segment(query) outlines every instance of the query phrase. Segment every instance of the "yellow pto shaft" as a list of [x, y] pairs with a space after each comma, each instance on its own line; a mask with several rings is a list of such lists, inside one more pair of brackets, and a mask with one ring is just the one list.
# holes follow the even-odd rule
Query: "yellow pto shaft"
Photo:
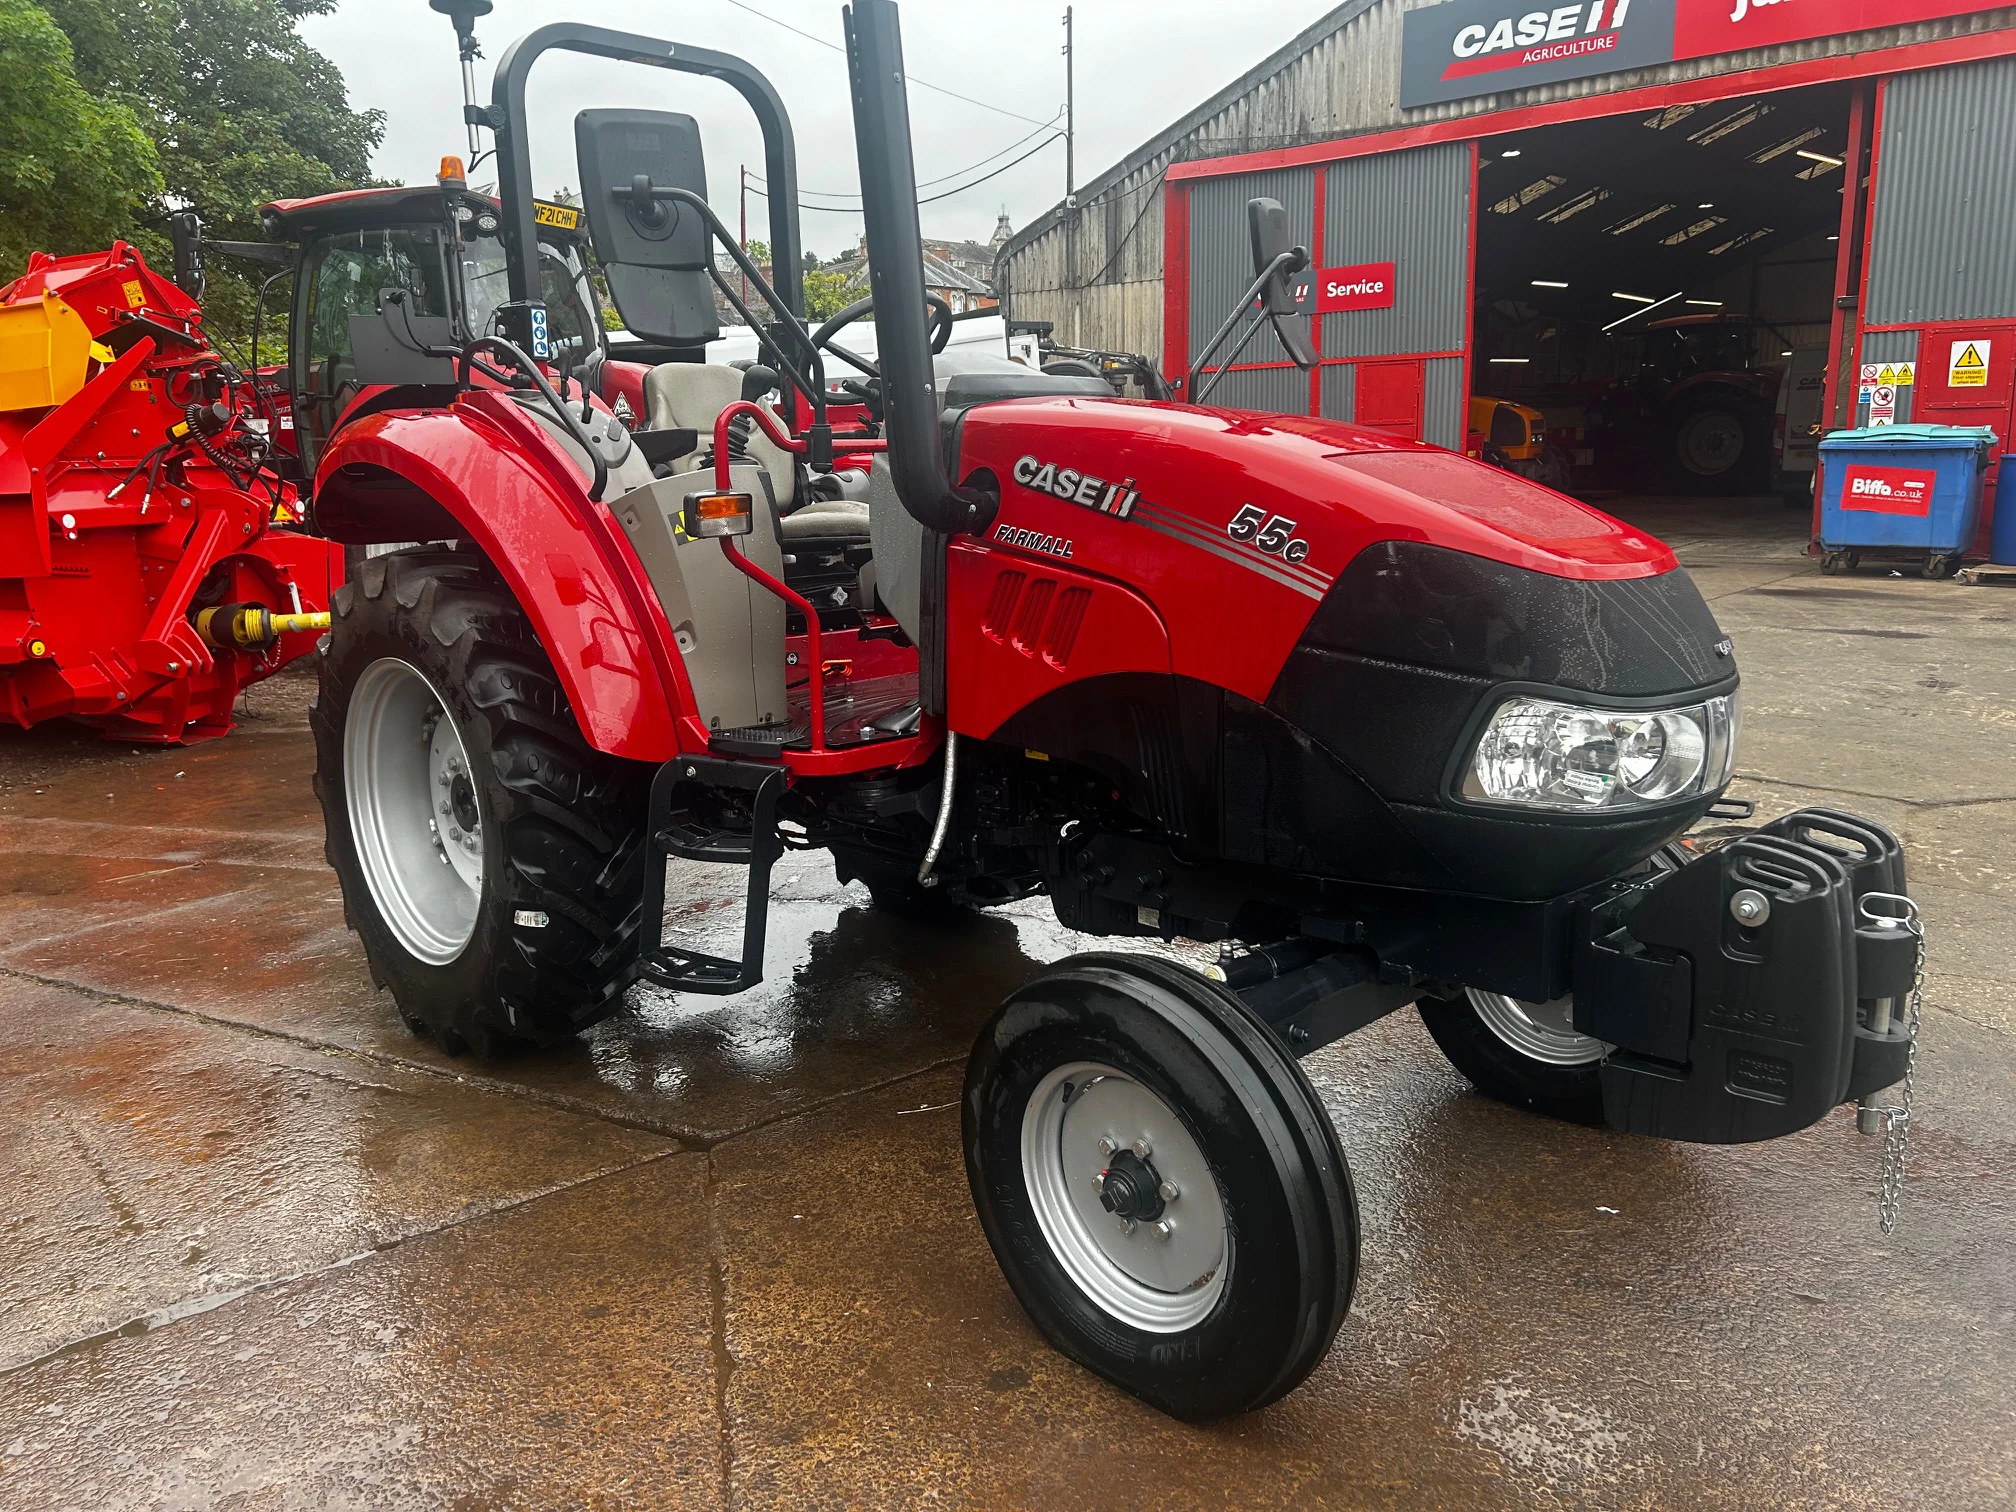
[[194, 620], [198, 634], [210, 646], [220, 649], [254, 649], [269, 645], [286, 633], [327, 631], [330, 624], [330, 613], [276, 613], [259, 604], [216, 605], [199, 611]]

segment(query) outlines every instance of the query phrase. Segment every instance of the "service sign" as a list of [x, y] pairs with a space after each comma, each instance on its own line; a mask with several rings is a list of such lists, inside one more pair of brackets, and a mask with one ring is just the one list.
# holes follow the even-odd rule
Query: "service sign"
[[1317, 309], [1324, 313], [1394, 308], [1396, 303], [1397, 267], [1394, 262], [1323, 269], [1319, 275], [1317, 285]]
[[1847, 511], [1872, 512], [1923, 518], [1929, 516], [1936, 476], [1932, 470], [1849, 466], [1844, 474], [1841, 508]]
[[1400, 104], [1409, 108], [1690, 59], [1708, 57], [1997, 9], [1978, 0], [1582, 0], [1578, 3], [1527, 8], [1516, 0], [1450, 0], [1405, 14]]

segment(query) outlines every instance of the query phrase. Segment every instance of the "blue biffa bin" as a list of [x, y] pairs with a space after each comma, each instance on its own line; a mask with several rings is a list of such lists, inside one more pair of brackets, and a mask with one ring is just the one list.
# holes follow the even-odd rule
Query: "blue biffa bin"
[[1951, 576], [1978, 529], [1986, 457], [1997, 441], [1993, 431], [1984, 427], [1909, 425], [1834, 432], [1822, 440], [1821, 548], [1823, 572], [1856, 566], [1864, 552], [1904, 553], [1921, 559], [1925, 577]]

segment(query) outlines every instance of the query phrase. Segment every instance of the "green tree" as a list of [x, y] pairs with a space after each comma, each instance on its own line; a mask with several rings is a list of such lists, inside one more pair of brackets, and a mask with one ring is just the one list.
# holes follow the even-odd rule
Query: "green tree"
[[[160, 223], [169, 207], [195, 208], [214, 236], [259, 240], [258, 206], [273, 199], [308, 196], [371, 183], [370, 154], [383, 134], [382, 112], [352, 110], [339, 69], [298, 35], [299, 18], [334, 11], [337, 0], [38, 0], [74, 46], [76, 76], [85, 88], [132, 109], [155, 144], [162, 182], [147, 228], [138, 216], [128, 234], [163, 268], [169, 251]], [[205, 321], [217, 335], [243, 340], [260, 271], [212, 259]]]
[[131, 228], [163, 186], [156, 154], [138, 115], [123, 103], [98, 97], [79, 80], [71, 42], [43, 9], [27, 0], [0, 0], [0, 142], [7, 144], [0, 151], [0, 283], [17, 276], [32, 251], [72, 252], [104, 245]]
[[803, 278], [804, 301], [807, 319], [825, 321], [861, 295], [845, 271], [812, 268], [805, 271]]

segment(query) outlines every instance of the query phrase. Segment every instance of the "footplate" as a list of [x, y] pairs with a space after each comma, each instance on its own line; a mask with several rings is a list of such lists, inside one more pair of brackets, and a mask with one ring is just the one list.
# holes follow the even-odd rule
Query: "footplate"
[[[784, 849], [777, 828], [777, 805], [786, 784], [786, 769], [775, 765], [692, 757], [665, 762], [654, 779], [650, 800], [643, 926], [645, 937], [636, 972], [645, 979], [674, 990], [723, 995], [742, 991], [762, 980], [771, 869]], [[740, 959], [729, 959], [668, 944], [662, 939], [666, 861], [672, 857], [749, 867]], [[712, 788], [751, 791], [748, 830], [705, 822], [694, 811], [694, 801]]]
[[1900, 1079], [1909, 1045], [1899, 1009], [1915, 969], [1916, 937], [1862, 902], [1904, 894], [1904, 866], [1895, 836], [1869, 820], [1815, 808], [1772, 823], [1587, 909], [1576, 937], [1574, 1026], [1615, 1046], [1602, 1069], [1606, 1119], [1619, 1130], [1693, 1142], [1742, 1144], [1808, 1128], [1835, 1106]]

